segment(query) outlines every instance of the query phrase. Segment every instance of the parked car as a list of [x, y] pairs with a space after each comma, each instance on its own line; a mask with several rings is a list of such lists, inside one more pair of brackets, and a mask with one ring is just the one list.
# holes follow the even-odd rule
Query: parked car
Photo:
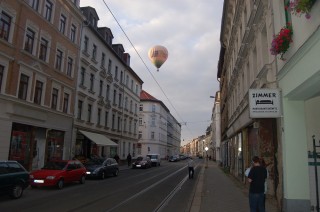
[[175, 162], [179, 161], [179, 158], [175, 155], [169, 157], [169, 162]]
[[150, 158], [153, 166], [160, 166], [161, 162], [160, 154], [147, 154], [146, 156]]
[[148, 157], [144, 157], [141, 156], [137, 157], [136, 161], [132, 163], [132, 167], [133, 169], [136, 168], [151, 168], [152, 164], [151, 159]]
[[9, 194], [12, 198], [17, 199], [21, 197], [23, 193], [24, 189], [28, 188], [29, 182], [29, 173], [21, 164], [16, 161], [0, 161], [0, 192], [2, 193]]
[[76, 160], [61, 160], [57, 161], [50, 161], [46, 163], [44, 167], [40, 170], [34, 171], [30, 174], [30, 184], [33, 188], [37, 187], [48, 186], [57, 186], [58, 189], [62, 189], [64, 186], [64, 184], [73, 182], [78, 181], [82, 184], [84, 184], [86, 175], [86, 169], [80, 161]]
[[113, 158], [109, 158], [105, 159], [101, 158], [96, 158], [90, 160], [85, 164], [87, 177], [96, 178], [105, 179], [105, 177], [109, 175], [118, 176], [119, 172], [119, 166], [115, 159]]

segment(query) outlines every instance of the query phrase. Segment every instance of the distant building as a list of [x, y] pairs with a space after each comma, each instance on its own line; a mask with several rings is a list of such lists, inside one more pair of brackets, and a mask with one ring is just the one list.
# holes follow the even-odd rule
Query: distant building
[[157, 153], [161, 155], [161, 158], [165, 158], [168, 156], [179, 154], [180, 150], [181, 136], [181, 125], [177, 121], [170, 113], [169, 109], [162, 102], [143, 90], [142, 90], [140, 95], [139, 118], [139, 139], [137, 151], [137, 155], [145, 155], [149, 153]]

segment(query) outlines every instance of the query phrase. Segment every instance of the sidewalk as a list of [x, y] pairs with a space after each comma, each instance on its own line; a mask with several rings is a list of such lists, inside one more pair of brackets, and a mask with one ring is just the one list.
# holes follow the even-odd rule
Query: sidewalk
[[[246, 212], [250, 211], [249, 206], [248, 193], [248, 189], [243, 185], [231, 176], [229, 176], [222, 171], [220, 167], [218, 167], [216, 163], [212, 161], [208, 161], [208, 163], [206, 166], [205, 161], [202, 165], [199, 170], [199, 174], [195, 193], [190, 211], [191, 212], [218, 212], [222, 211], [227, 212]], [[276, 212], [278, 211], [274, 205], [268, 200], [266, 202], [266, 212]]]

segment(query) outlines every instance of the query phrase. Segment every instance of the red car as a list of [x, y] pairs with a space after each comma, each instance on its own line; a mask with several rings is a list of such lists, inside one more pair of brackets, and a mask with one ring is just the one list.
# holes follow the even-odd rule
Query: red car
[[60, 161], [50, 161], [46, 163], [44, 167], [40, 170], [35, 171], [31, 172], [30, 177], [30, 184], [33, 188], [37, 187], [46, 186], [57, 186], [57, 188], [62, 189], [65, 183], [69, 183], [73, 182], [78, 181], [82, 184], [84, 184], [86, 175], [86, 169], [80, 161], [74, 160], [62, 160]]

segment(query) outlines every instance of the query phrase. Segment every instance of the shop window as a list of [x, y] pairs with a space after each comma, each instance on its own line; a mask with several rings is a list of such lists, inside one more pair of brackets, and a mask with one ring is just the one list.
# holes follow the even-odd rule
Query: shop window
[[47, 149], [46, 153], [47, 161], [54, 160], [62, 160], [63, 156], [64, 140], [64, 132], [62, 131], [54, 130], [50, 130], [49, 132], [48, 130], [47, 143]]

